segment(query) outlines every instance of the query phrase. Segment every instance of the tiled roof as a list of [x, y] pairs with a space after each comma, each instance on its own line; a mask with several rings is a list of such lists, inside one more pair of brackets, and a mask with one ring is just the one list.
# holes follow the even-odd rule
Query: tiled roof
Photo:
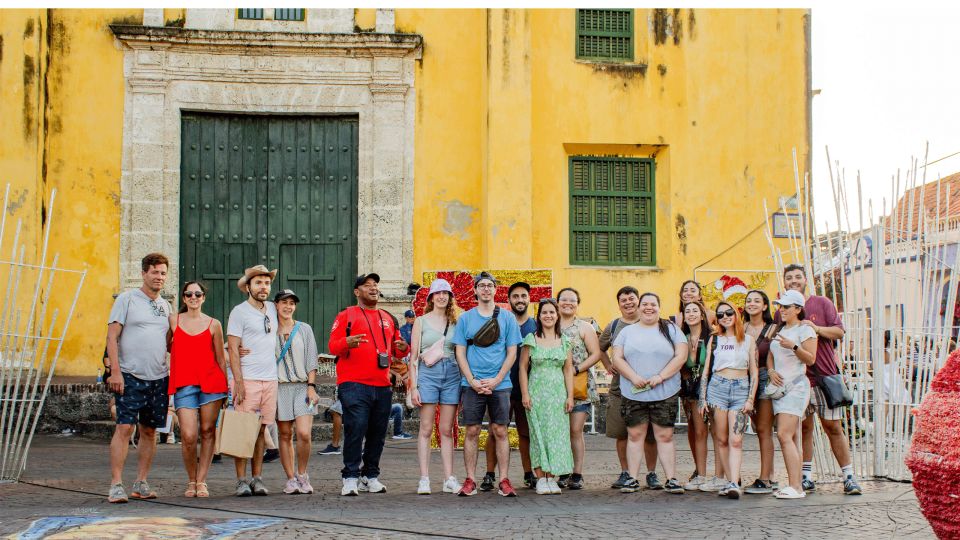
[[[921, 206], [922, 202], [923, 212], [930, 221], [935, 220], [938, 216], [938, 190], [939, 192], [939, 217], [941, 221], [948, 220], [957, 220], [960, 216], [960, 173], [955, 173], [938, 181], [931, 181], [923, 185], [906, 191], [903, 196], [899, 199], [888, 220], [895, 215], [899, 223], [898, 227], [901, 231], [901, 237], [906, 237], [909, 231], [911, 236], [915, 235], [919, 228]], [[910, 216], [911, 196], [912, 198], [912, 224]]]

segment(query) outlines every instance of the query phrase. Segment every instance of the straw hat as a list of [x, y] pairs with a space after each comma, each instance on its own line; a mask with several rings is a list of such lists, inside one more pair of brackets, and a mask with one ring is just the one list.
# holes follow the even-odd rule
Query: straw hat
[[246, 287], [250, 279], [257, 276], [266, 275], [270, 276], [271, 280], [275, 279], [278, 270], [276, 269], [272, 271], [268, 270], [268, 268], [263, 265], [255, 265], [255, 266], [248, 268], [244, 271], [244, 276], [237, 281], [237, 286], [241, 291], [246, 292]]

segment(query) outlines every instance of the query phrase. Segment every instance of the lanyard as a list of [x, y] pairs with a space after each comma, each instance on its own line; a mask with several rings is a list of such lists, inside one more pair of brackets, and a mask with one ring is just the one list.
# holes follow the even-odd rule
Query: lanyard
[[[361, 307], [358, 306], [366, 322], [376, 349], [377, 353], [380, 353], [379, 347], [376, 342], [374, 333], [373, 335], [372, 325], [367, 317], [365, 310]], [[389, 353], [389, 348], [385, 334], [382, 314], [378, 308], [378, 316], [380, 320], [380, 327], [383, 340], [385, 347], [385, 353]]]

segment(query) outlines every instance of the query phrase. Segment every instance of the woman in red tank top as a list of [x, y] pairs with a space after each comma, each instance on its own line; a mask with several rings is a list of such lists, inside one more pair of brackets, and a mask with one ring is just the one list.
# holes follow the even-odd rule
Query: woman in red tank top
[[[184, 495], [188, 497], [209, 497], [206, 479], [213, 457], [217, 416], [227, 397], [227, 384], [222, 327], [219, 321], [203, 313], [201, 309], [207, 289], [197, 281], [188, 281], [181, 291], [179, 314], [170, 316], [170, 361], [169, 394], [173, 395], [180, 429], [182, 448], [182, 455], [189, 480]], [[200, 443], [200, 458], [198, 463], [197, 454], [198, 434]]]

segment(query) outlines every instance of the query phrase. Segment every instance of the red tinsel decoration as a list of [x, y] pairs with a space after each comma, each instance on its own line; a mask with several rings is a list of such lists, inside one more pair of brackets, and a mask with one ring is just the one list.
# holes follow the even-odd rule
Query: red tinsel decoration
[[[445, 279], [451, 284], [456, 304], [460, 311], [466, 311], [475, 307], [477, 303], [473, 286], [473, 276], [467, 272], [456, 272], [437, 272], [437, 278]], [[418, 316], [422, 315], [426, 306], [426, 302], [429, 291], [429, 285], [419, 289], [412, 304], [412, 308]], [[532, 286], [530, 294], [531, 305], [537, 303], [540, 299], [552, 296], [552, 286]], [[496, 290], [494, 301], [504, 307], [508, 307], [508, 290], [510, 283], [499, 284]]]
[[955, 351], [949, 357], [946, 364], [940, 369], [932, 381], [931, 390], [924, 398], [919, 408], [913, 411], [917, 420], [916, 429], [906, 463], [913, 473], [913, 485], [923, 513], [939, 539], [960, 539], [960, 512], [956, 511], [960, 503], [960, 351]]

